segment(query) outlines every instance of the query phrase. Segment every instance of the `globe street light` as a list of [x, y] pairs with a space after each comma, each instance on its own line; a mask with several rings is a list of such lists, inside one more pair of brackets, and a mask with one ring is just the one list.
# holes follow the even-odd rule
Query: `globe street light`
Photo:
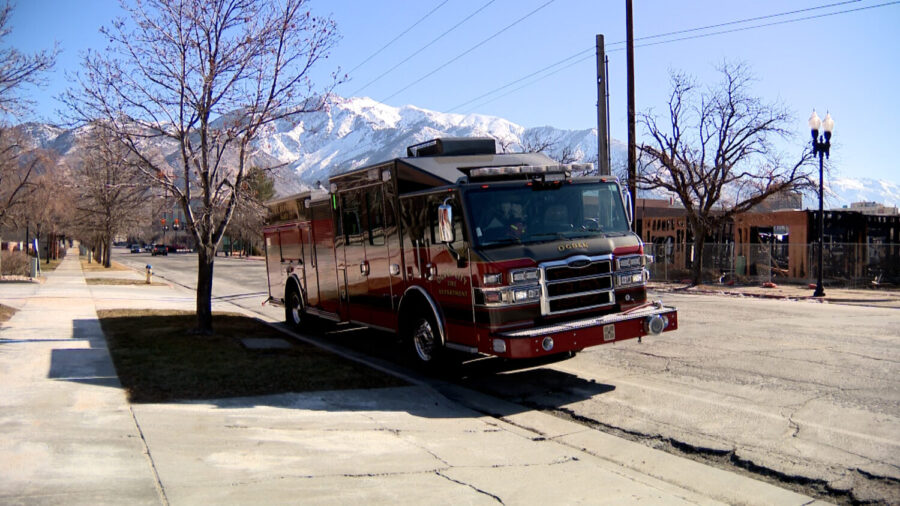
[[[830, 148], [830, 141], [835, 123], [827, 111], [824, 121], [820, 119], [814, 109], [808, 123], [811, 130], [813, 154], [819, 156], [819, 181], [818, 248], [818, 263], [817, 284], [813, 297], [825, 297], [823, 285], [823, 259], [824, 225], [823, 200], [824, 196], [823, 171], [824, 158], [829, 158]], [[819, 135], [820, 128], [824, 130], [823, 136]]]

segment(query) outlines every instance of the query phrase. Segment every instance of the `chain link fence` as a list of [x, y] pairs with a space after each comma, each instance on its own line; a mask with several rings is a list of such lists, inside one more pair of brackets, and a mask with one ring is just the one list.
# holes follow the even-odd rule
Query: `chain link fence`
[[[794, 243], [773, 241], [768, 243], [748, 244], [708, 244], [703, 248], [701, 277], [704, 284], [760, 284], [765, 282], [806, 284], [815, 282], [818, 268], [818, 248], [816, 243]], [[826, 286], [856, 288], [900, 287], [900, 243], [887, 244], [881, 243], [860, 244], [852, 243], [828, 243], [823, 246], [823, 279]], [[690, 282], [692, 264], [698, 257], [692, 244], [667, 243], [645, 244], [645, 250], [654, 257], [654, 263], [647, 267], [651, 272], [651, 280], [675, 282]]]

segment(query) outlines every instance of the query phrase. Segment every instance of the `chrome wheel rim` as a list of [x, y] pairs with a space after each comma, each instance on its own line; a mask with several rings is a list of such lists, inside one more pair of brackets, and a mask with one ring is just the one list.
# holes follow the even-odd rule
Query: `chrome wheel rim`
[[432, 360], [435, 342], [434, 332], [430, 323], [428, 320], [421, 320], [418, 325], [413, 335], [413, 340], [416, 352], [421, 360], [427, 362]]

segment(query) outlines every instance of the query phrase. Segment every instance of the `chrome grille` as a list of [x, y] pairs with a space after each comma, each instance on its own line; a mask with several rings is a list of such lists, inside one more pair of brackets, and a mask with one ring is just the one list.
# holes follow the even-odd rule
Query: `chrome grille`
[[554, 315], [612, 305], [616, 302], [613, 294], [612, 263], [612, 255], [590, 257], [582, 255], [576, 255], [560, 261], [547, 262], [540, 264], [541, 271], [542, 298], [541, 303], [542, 315]]

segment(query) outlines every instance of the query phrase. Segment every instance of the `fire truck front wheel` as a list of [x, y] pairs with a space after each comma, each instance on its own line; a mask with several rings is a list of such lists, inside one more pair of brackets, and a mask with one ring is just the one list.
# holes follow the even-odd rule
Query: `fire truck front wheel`
[[443, 349], [440, 341], [439, 332], [436, 322], [430, 311], [415, 311], [416, 315], [410, 324], [406, 327], [406, 341], [410, 351], [411, 358], [419, 365], [439, 363], [442, 356]]

